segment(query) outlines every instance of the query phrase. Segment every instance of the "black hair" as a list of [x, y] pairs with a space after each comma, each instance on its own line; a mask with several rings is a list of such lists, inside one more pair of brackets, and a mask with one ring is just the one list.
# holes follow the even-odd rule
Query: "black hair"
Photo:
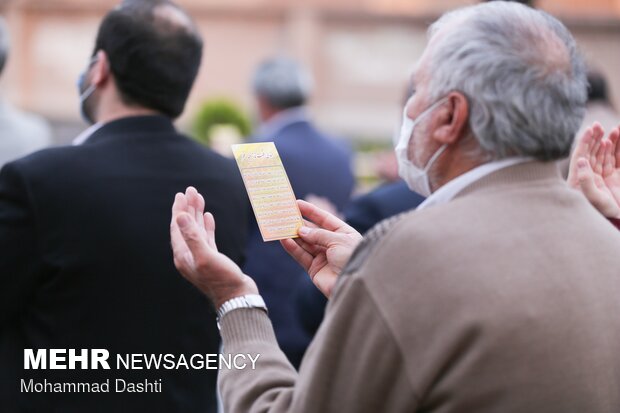
[[[167, 0], [127, 0], [106, 15], [99, 28], [93, 56], [101, 50], [107, 54], [111, 72], [124, 102], [129, 105], [137, 105], [158, 111], [174, 119], [182, 113], [199, 68], [202, 55], [202, 38], [189, 18], [178, 6]], [[188, 21], [179, 21], [178, 15], [170, 17], [168, 11], [173, 11]]]
[[9, 35], [7, 26], [4, 18], [0, 15], [0, 74], [2, 74], [4, 70], [6, 63], [8, 59], [9, 49]]
[[601, 102], [609, 103], [609, 97], [608, 93], [607, 82], [603, 74], [599, 72], [592, 71], [587, 74], [588, 88], [588, 102], [596, 101]]
[[4, 70], [4, 68], [8, 59], [8, 54], [6, 50], [0, 50], [0, 74], [2, 74]]

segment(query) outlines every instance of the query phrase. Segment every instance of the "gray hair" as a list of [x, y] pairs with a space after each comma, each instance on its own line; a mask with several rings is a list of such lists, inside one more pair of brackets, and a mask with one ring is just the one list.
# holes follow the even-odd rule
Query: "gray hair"
[[260, 64], [256, 71], [252, 82], [254, 93], [266, 100], [272, 107], [280, 109], [284, 109], [303, 105], [307, 100], [311, 92], [312, 86], [312, 79], [308, 71], [297, 62], [289, 58], [283, 57], [275, 57], [267, 60]]
[[2, 73], [8, 58], [9, 48], [10, 42], [8, 29], [5, 21], [4, 17], [0, 16], [0, 74]]
[[586, 68], [571, 34], [563, 24], [549, 14], [515, 3], [497, 1], [464, 8], [445, 14], [428, 29], [430, 39], [438, 35], [436, 45], [431, 50], [429, 92], [431, 100], [436, 100], [453, 91], [459, 91], [467, 97], [470, 105], [469, 125], [475, 138], [486, 155], [494, 160], [514, 156], [529, 156], [544, 161], [568, 157], [573, 139], [584, 117], [587, 94]]

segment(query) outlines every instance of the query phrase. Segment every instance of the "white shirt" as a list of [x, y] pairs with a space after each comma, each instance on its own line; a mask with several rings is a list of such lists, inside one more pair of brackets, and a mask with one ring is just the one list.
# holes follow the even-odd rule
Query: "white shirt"
[[308, 121], [309, 119], [307, 111], [305, 107], [301, 106], [287, 109], [281, 111], [276, 114], [270, 119], [260, 126], [257, 135], [258, 137], [267, 136], [272, 137], [281, 131], [282, 129], [291, 124], [302, 121]]
[[103, 126], [103, 124], [101, 123], [95, 123], [89, 127], [81, 133], [72, 141], [72, 145], [77, 146], [81, 145], [87, 141], [95, 132]]
[[417, 208], [417, 210], [424, 209], [435, 205], [444, 204], [450, 201], [460, 192], [468, 186], [486, 176], [496, 171], [518, 164], [534, 160], [528, 157], [513, 157], [487, 163], [477, 167], [461, 175], [445, 184], [432, 194], [423, 202]]

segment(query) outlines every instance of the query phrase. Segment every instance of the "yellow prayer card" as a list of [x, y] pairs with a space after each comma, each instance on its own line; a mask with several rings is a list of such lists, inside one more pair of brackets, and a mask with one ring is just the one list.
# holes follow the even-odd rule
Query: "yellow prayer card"
[[274, 142], [256, 143], [232, 145], [232, 150], [243, 179], [261, 234], [264, 241], [270, 241], [298, 237], [297, 233], [303, 222], [292, 188], [276, 148]]

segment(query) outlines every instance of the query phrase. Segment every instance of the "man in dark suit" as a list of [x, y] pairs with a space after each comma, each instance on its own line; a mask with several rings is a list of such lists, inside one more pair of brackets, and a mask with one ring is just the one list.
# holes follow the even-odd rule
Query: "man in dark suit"
[[[297, 198], [305, 198], [311, 195], [326, 199], [340, 211], [348, 202], [354, 186], [354, 179], [351, 168], [351, 154], [345, 144], [317, 130], [310, 120], [304, 107], [310, 93], [311, 79], [307, 71], [296, 62], [287, 58], [280, 57], [267, 60], [259, 66], [254, 76], [253, 85], [262, 124], [255, 141], [274, 141]], [[293, 364], [298, 366], [311, 338], [303, 331], [294, 312], [295, 304], [292, 292], [301, 278], [307, 276], [300, 273], [298, 265], [282, 248], [278, 242], [264, 243], [255, 222], [251, 222], [250, 236], [247, 253], [247, 260], [244, 271], [256, 281], [270, 310], [270, 314], [280, 345]]]
[[[4, 412], [216, 412], [216, 370], [166, 369], [117, 369], [116, 356], [135, 353], [185, 355], [218, 353], [219, 337], [212, 305], [175, 271], [168, 234], [173, 195], [192, 184], [209, 196], [205, 207], [218, 219], [218, 241], [222, 252], [240, 264], [246, 240], [247, 200], [236, 166], [178, 133], [171, 122], [182, 112], [200, 64], [203, 43], [192, 21], [180, 8], [166, 1], [131, 1], [109, 12], [100, 26], [92, 58], [79, 83], [82, 113], [94, 125], [72, 146], [45, 150], [6, 165], [0, 175], [0, 408]], [[24, 349], [51, 349], [108, 349], [110, 370], [24, 370]], [[35, 383], [102, 383], [110, 379], [109, 393], [67, 392], [24, 393], [21, 379]], [[129, 383], [160, 383], [143, 393], [116, 392], [116, 378]]]
[[[411, 191], [403, 180], [382, 185], [370, 192], [353, 199], [345, 209], [344, 214], [345, 221], [359, 233], [364, 234], [378, 223], [386, 219], [410, 210], [414, 209], [426, 199], [415, 192]], [[294, 294], [294, 298], [296, 305], [296, 314], [304, 330], [310, 337], [314, 337], [323, 319], [327, 299], [323, 293], [315, 287], [310, 277], [304, 276], [299, 281]]]

